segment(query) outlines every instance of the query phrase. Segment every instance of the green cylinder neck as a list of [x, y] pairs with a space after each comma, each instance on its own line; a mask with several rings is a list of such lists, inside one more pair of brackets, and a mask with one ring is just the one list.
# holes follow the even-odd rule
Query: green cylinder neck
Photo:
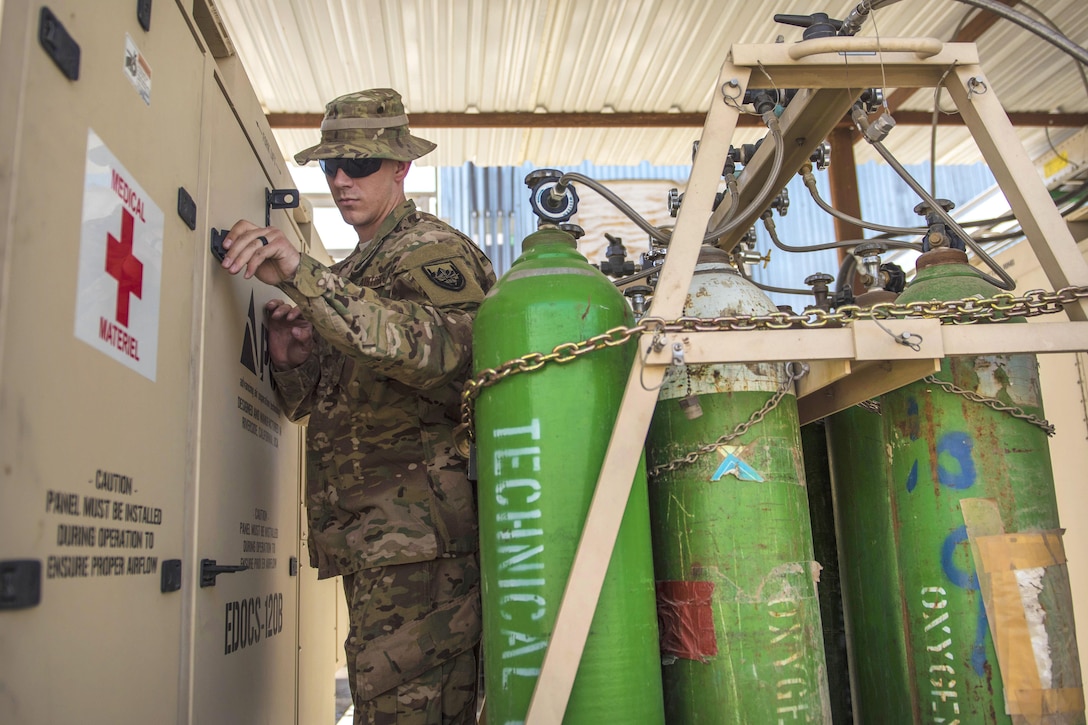
[[[931, 300], [954, 300], [979, 295], [989, 298], [1000, 291], [996, 286], [985, 280], [977, 270], [968, 264], [966, 255], [956, 250], [941, 250], [941, 256], [930, 256], [932, 252], [925, 254], [918, 260], [915, 277], [900, 296], [897, 302], [902, 303]], [[957, 252], [954, 256], [948, 252]]]
[[522, 243], [522, 251], [525, 252], [543, 245], [559, 245], [571, 248], [576, 250], [577, 246], [575, 238], [567, 232], [554, 227], [544, 227], [527, 236]]

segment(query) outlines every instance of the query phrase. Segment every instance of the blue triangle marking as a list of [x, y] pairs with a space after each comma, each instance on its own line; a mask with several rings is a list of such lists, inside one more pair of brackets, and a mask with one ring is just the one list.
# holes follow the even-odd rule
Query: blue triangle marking
[[764, 481], [763, 477], [754, 469], [749, 465], [731, 453], [725, 457], [712, 476], [711, 481], [718, 481], [726, 475], [732, 474], [740, 480], [744, 480], [760, 482]]

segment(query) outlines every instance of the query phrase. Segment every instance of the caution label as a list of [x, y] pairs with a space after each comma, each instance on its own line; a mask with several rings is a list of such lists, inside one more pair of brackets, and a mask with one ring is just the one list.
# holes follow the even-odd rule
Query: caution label
[[125, 48], [123, 69], [125, 74], [145, 103], [150, 106], [151, 84], [151, 68], [146, 59], [130, 36], [126, 32], [125, 39]]
[[156, 550], [157, 532], [163, 523], [163, 508], [118, 498], [101, 496], [101, 492], [127, 497], [138, 493], [132, 476], [100, 469], [87, 480], [82, 492], [49, 489], [45, 492], [44, 509], [48, 525], [55, 523], [55, 547], [45, 560], [46, 579], [62, 579], [157, 574], [160, 559]]
[[276, 550], [276, 541], [278, 537], [278, 527], [267, 524], [269, 517], [267, 510], [260, 508], [255, 508], [253, 513], [254, 521], [239, 521], [239, 532], [242, 537], [242, 553], [240, 563], [252, 569], [275, 569], [277, 565]]
[[89, 129], [85, 177], [75, 315], [75, 336], [154, 382], [156, 373], [164, 220], [163, 214], [140, 185], [93, 131]]

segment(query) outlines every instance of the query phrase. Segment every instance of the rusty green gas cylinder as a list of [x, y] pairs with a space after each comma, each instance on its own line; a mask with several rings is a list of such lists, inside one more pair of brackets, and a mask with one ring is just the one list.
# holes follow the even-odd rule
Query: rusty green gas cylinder
[[[483, 390], [476, 403], [475, 432], [478, 450], [480, 530], [487, 718], [490, 723], [523, 723], [534, 690], [631, 367], [634, 345], [603, 348], [564, 364], [548, 364], [536, 370], [513, 375]], [[572, 725], [664, 722], [645, 469], [640, 461], [563, 721]], [[548, 353], [558, 344], [579, 342], [616, 327], [633, 324], [633, 316], [622, 294], [576, 250], [573, 237], [555, 228], [544, 228], [523, 240], [524, 252], [481, 304], [474, 326], [474, 362], [477, 372], [531, 353]]]
[[[833, 495], [840, 582], [847, 639], [852, 708], [855, 722], [900, 725], [921, 722], [916, 684], [912, 677], [905, 641], [902, 594], [891, 504], [891, 477], [879, 397], [873, 406], [854, 405], [826, 418], [827, 449]], [[896, 293], [873, 289], [857, 298], [856, 303], [864, 308], [880, 302], [896, 302]]]
[[[776, 363], [689, 365], [670, 370], [660, 392], [647, 439], [647, 460], [651, 475], [650, 491], [667, 722], [671, 725], [800, 722], [831, 723], [816, 580], [796, 402], [792, 391], [746, 432], [688, 463], [679, 460], [737, 427], [768, 402], [788, 378], [785, 367]], [[683, 314], [703, 317], [776, 311], [770, 299], [731, 269], [722, 251], [704, 247], [696, 267]], [[698, 403], [702, 416], [691, 418], [686, 412]]]
[[905, 642], [902, 595], [890, 495], [890, 472], [881, 414], [855, 405], [826, 418], [845, 621], [848, 637], [852, 703], [857, 723], [880, 723], [884, 725], [905, 725], [920, 721]]
[[[1036, 359], [1030, 354], [946, 357], [937, 378], [1022, 412], [1020, 417], [955, 394], [923, 379], [884, 395], [883, 412], [891, 472], [891, 497], [906, 624], [906, 642], [913, 671], [915, 706], [922, 722], [1013, 723], [1006, 711], [1006, 695], [1015, 708], [1039, 708], [1045, 696], [1039, 691], [1007, 691], [997, 657], [964, 516], [964, 499], [982, 499], [996, 504], [1004, 533], [1056, 532], [1059, 525], [1046, 432], [1022, 417], [1031, 414], [1043, 419]], [[1031, 647], [1019, 662], [1034, 668], [1043, 689], [1081, 688], [1066, 567], [1035, 565], [1017, 572], [1020, 600], [1000, 602], [1006, 611], [1017, 607], [1031, 634]], [[964, 253], [942, 248], [919, 257], [917, 276], [900, 297], [899, 303], [992, 296], [998, 291], [969, 266]], [[1016, 560], [1003, 555], [993, 562], [1007, 571]], [[1083, 709], [1078, 717], [1045, 722], [1083, 722]], [[1002, 548], [1009, 552], [1016, 543], [1003, 539]], [[1003, 321], [1011, 335], [1017, 324]]]

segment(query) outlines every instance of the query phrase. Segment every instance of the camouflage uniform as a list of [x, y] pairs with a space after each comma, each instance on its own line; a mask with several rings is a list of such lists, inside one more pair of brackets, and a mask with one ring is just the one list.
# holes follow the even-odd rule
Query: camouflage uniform
[[[328, 268], [305, 254], [293, 279], [279, 285], [314, 326], [315, 351], [300, 367], [273, 373], [288, 415], [295, 421], [307, 416], [306, 494], [310, 559], [320, 578], [342, 575], [352, 623], [346, 649], [357, 723], [475, 723], [476, 649], [480, 630], [478, 548], [475, 491], [466, 474], [466, 462], [456, 454], [452, 431], [459, 421], [459, 393], [471, 367], [471, 324], [475, 311], [495, 279], [491, 264], [470, 240], [408, 200], [387, 216], [370, 242], [360, 244], [346, 259]], [[299, 160], [368, 155], [367, 140], [357, 137], [345, 148], [335, 129], [323, 132], [323, 144], [298, 154]], [[388, 158], [399, 152], [414, 159], [425, 141], [378, 128], [373, 155]], [[376, 91], [344, 97], [374, 109]], [[395, 107], [379, 94], [377, 101], [384, 111]], [[332, 102], [325, 120], [345, 106]]]

